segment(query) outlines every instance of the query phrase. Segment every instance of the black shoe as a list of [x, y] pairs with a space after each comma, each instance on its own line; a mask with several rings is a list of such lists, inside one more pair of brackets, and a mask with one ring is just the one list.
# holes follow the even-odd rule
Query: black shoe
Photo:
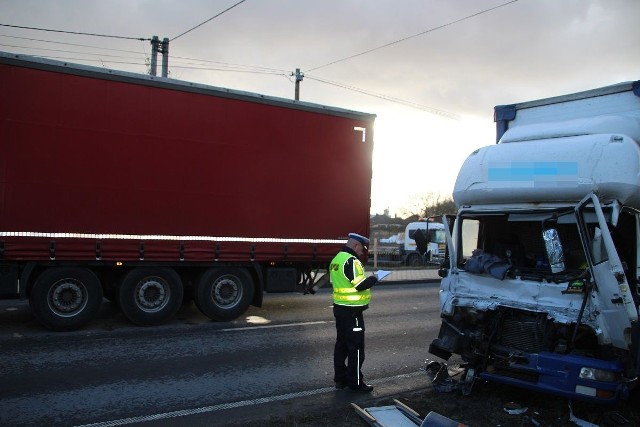
[[352, 392], [361, 393], [368, 393], [372, 392], [373, 388], [374, 387], [363, 382], [362, 382], [357, 386], [350, 386], [348, 387], [348, 391]]
[[347, 385], [346, 382], [340, 381], [336, 381], [335, 384], [335, 388], [338, 389], [343, 389], [348, 386]]

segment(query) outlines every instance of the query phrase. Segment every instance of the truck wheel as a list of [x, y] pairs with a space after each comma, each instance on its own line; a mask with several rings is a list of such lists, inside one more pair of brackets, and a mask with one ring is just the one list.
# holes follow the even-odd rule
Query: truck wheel
[[418, 267], [423, 266], [424, 262], [422, 257], [418, 254], [412, 254], [409, 258], [407, 264], [412, 267]]
[[181, 306], [184, 292], [181, 279], [173, 269], [167, 268], [137, 268], [126, 274], [121, 283], [118, 294], [120, 307], [125, 316], [134, 324], [142, 326], [158, 325], [165, 323], [173, 318]]
[[91, 270], [84, 268], [49, 268], [39, 276], [30, 292], [29, 299], [31, 310], [38, 321], [47, 328], [54, 331], [69, 331], [76, 330], [88, 323], [97, 313], [102, 302], [103, 293], [99, 279]]
[[197, 306], [202, 313], [213, 320], [218, 321], [227, 321], [235, 319], [244, 313], [250, 305], [254, 294], [254, 286], [250, 276], [246, 270], [239, 268], [231, 268], [229, 269], [210, 269], [204, 272], [197, 281], [194, 293], [194, 299]]

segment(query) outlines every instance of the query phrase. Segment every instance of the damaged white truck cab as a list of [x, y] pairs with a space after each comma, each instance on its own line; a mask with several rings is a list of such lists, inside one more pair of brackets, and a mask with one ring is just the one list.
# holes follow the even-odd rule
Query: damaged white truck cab
[[440, 296], [442, 323], [438, 338], [431, 343], [429, 352], [446, 360], [455, 352], [467, 363], [467, 391], [478, 377], [575, 399], [610, 402], [627, 397], [640, 375], [640, 327], [638, 319], [640, 260], [640, 80], [569, 95], [495, 108], [499, 143], [475, 150], [462, 165], [452, 194], [459, 211], [447, 232], [447, 258], [443, 264]]

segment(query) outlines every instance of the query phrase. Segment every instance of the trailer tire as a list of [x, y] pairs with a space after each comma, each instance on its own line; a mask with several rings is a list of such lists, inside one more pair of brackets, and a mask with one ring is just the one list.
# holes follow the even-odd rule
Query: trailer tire
[[103, 297], [101, 283], [95, 274], [90, 270], [85, 268], [61, 267], [54, 267], [46, 270], [39, 276], [30, 292], [29, 301], [32, 312], [38, 321], [48, 329], [55, 331], [71, 331], [79, 329], [93, 319], [100, 308]]
[[211, 319], [217, 321], [229, 321], [235, 319], [241, 315], [249, 308], [254, 295], [254, 285], [250, 275], [244, 268], [213, 268], [205, 271], [198, 279], [194, 290], [194, 298], [196, 305], [201, 312]]
[[184, 292], [182, 282], [178, 274], [172, 268], [135, 268], [125, 275], [120, 284], [118, 294], [118, 299], [120, 307], [125, 316], [133, 323], [140, 326], [148, 326], [159, 325], [167, 322], [173, 318], [181, 306]]

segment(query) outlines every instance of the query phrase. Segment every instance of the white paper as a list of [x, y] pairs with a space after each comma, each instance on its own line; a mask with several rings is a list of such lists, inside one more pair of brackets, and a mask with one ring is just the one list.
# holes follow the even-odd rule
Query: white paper
[[383, 280], [386, 277], [393, 272], [384, 270], [379, 270], [374, 273], [378, 280], [379, 281]]

